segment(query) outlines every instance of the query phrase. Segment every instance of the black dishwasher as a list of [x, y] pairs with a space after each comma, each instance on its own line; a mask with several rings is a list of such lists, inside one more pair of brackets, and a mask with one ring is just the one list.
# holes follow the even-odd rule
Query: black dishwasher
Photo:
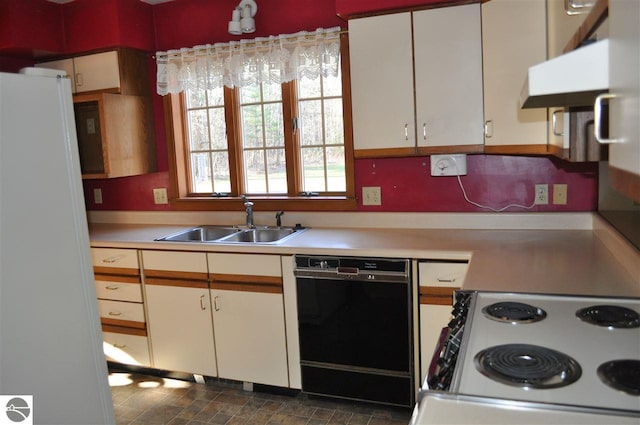
[[410, 282], [410, 261], [405, 259], [308, 256], [296, 255], [295, 260], [302, 382], [302, 390], [307, 393], [410, 407], [414, 405], [414, 370], [413, 351], [412, 294]]

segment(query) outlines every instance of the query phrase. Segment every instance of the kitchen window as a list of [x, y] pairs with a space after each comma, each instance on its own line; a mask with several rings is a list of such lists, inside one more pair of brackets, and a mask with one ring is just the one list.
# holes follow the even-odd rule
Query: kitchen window
[[233, 201], [244, 194], [256, 203], [258, 209], [290, 209], [307, 210], [354, 209], [356, 205], [355, 197], [351, 127], [347, 37], [344, 33], [340, 38], [340, 65], [338, 75], [321, 75], [316, 78], [299, 78], [281, 84], [265, 82], [244, 85], [232, 88], [226, 86], [212, 89], [186, 88], [180, 93], [164, 97], [168, 120], [170, 172], [174, 204], [185, 209], [237, 209], [239, 203]]

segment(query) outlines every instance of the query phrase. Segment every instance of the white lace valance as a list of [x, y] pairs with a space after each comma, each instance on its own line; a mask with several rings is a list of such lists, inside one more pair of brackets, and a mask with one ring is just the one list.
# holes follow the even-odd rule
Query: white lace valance
[[320, 76], [337, 76], [339, 71], [340, 43], [340, 27], [328, 29], [319, 29], [314, 32], [302, 32], [294, 34], [268, 37], [198, 46], [156, 53], [157, 71], [157, 94], [179, 93], [187, 89], [210, 89], [225, 86], [232, 87], [243, 87], [260, 83], [275, 83], [279, 84], [302, 78], [316, 79]]

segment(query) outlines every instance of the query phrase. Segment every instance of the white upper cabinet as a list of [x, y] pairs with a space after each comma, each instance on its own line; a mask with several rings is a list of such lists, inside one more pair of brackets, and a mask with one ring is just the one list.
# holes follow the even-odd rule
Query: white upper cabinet
[[379, 156], [394, 156], [436, 153], [446, 146], [448, 151], [466, 152], [481, 151], [483, 142], [482, 61], [480, 34], [480, 4], [473, 4], [349, 20], [349, 30], [354, 148], [356, 157]]
[[354, 148], [358, 157], [358, 150], [381, 149], [399, 149], [413, 153], [415, 146], [414, 90], [413, 79], [411, 19], [411, 13], [394, 14], [349, 20], [349, 40]]
[[[482, 4], [482, 27], [485, 129], [485, 149], [492, 153], [525, 153], [530, 152], [545, 153], [547, 141], [547, 108], [521, 109], [519, 103], [523, 80], [529, 67], [546, 60], [546, 35], [545, 0], [493, 0]], [[539, 146], [541, 150], [536, 150], [535, 146]]]
[[[483, 145], [483, 105], [481, 20], [479, 3], [469, 5], [431, 9], [413, 13], [417, 138], [418, 146], [430, 148], [444, 146]], [[433, 153], [428, 150], [423, 153]]]
[[610, 99], [609, 139], [619, 140], [609, 145], [609, 163], [611, 170], [612, 181], [617, 189], [636, 201], [640, 201], [640, 54], [640, 26], [638, 20], [640, 16], [640, 3], [636, 0], [611, 0], [609, 5], [610, 35], [610, 93], [618, 97]]

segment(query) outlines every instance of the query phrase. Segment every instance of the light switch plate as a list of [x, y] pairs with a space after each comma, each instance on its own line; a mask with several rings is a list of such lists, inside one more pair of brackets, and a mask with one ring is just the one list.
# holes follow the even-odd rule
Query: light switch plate
[[381, 206], [381, 187], [363, 187], [362, 189], [363, 205], [368, 206]]
[[157, 204], [168, 204], [167, 188], [154, 188], [153, 191], [154, 199], [154, 203]]

